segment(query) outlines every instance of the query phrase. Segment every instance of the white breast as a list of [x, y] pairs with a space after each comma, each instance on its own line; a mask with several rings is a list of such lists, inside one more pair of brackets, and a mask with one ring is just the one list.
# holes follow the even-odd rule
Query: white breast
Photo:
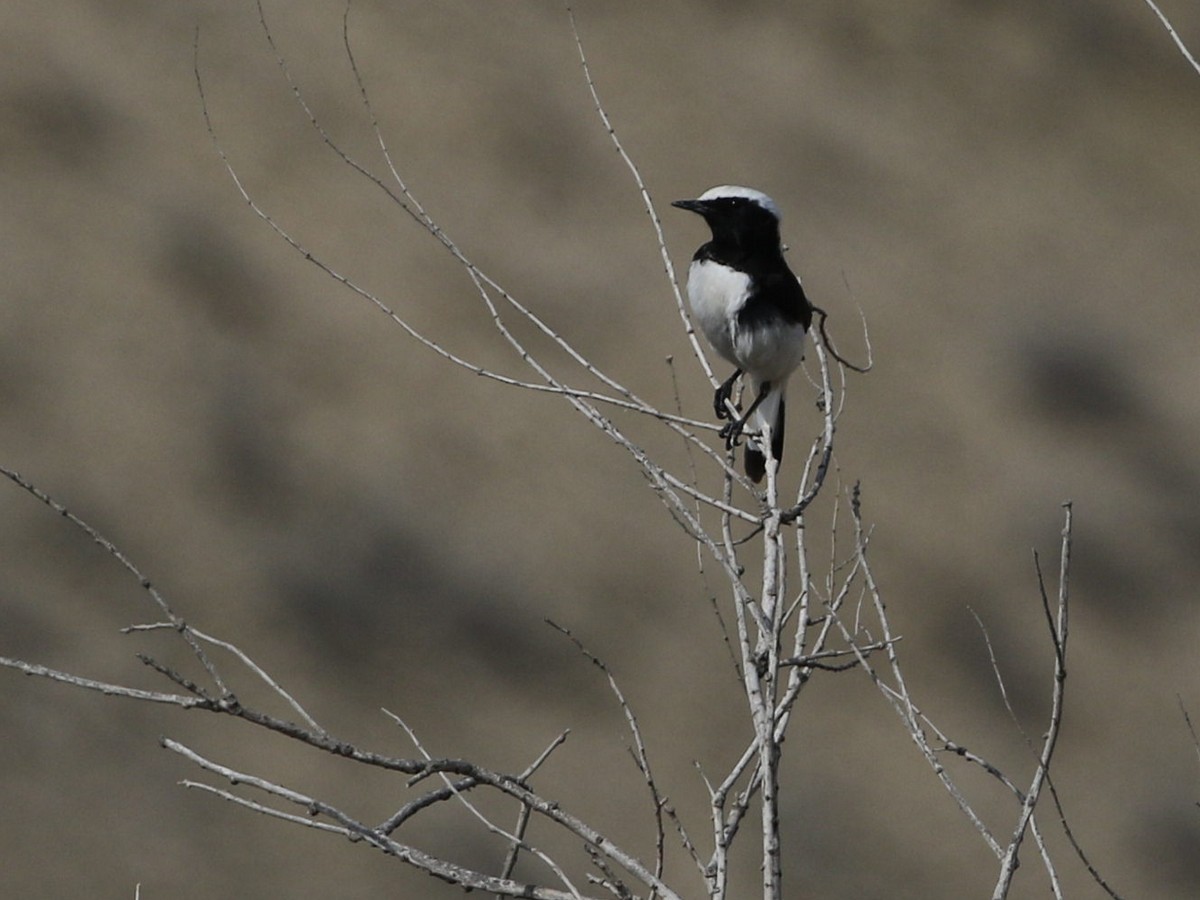
[[773, 328], [739, 329], [735, 323], [731, 334], [736, 364], [751, 376], [752, 381], [779, 383], [785, 380], [800, 364], [804, 357], [805, 330], [798, 324], [779, 324]]
[[708, 260], [694, 260], [689, 269], [688, 292], [691, 308], [696, 321], [708, 341], [725, 360], [736, 366], [741, 366], [734, 344], [733, 323], [737, 313], [745, 301], [749, 287], [749, 275]]

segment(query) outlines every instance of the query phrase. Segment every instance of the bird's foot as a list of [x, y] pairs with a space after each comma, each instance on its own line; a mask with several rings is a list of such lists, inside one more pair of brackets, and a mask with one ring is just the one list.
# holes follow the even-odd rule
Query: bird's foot
[[745, 423], [744, 419], [740, 418], [729, 422], [720, 429], [719, 436], [724, 439], [727, 450], [731, 450], [739, 444], [743, 431]]
[[730, 410], [729, 405], [732, 392], [732, 384], [727, 387], [724, 385], [715, 391], [713, 407], [716, 417], [720, 420], [732, 419], [733, 415]]
[[714, 411], [718, 420], [734, 419], [733, 415], [730, 411], [730, 402], [735, 382], [742, 373], [740, 367], [717, 388], [714, 394]]

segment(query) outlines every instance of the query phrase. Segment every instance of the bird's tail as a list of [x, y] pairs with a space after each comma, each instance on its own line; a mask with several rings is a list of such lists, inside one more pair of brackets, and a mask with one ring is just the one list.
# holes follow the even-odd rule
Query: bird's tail
[[[766, 432], [769, 422], [771, 434], [771, 456], [778, 462], [782, 461], [785, 421], [785, 396], [786, 382], [777, 386], [773, 385], [754, 413], [752, 423], [757, 435], [748, 438], [744, 453], [744, 465], [747, 476], [756, 483], [760, 483], [764, 478], [766, 470], [766, 453], [762, 437]], [[752, 386], [756, 393], [758, 388]]]

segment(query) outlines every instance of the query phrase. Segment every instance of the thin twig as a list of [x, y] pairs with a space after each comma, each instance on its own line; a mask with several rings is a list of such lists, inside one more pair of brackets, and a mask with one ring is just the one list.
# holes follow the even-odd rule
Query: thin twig
[[[506, 878], [511, 877], [519, 857], [520, 850], [524, 843], [525, 835], [532, 812], [531, 808], [526, 804], [522, 803], [519, 808], [517, 823], [513, 833], [519, 839], [512, 842], [501, 872], [501, 877]], [[521, 782], [526, 782], [541, 766], [557, 748], [563, 744], [569, 734], [569, 730], [564, 730], [551, 742], [520, 776]], [[454, 787], [449, 786], [451, 793], [459, 793]]]
[[609, 138], [618, 154], [630, 172], [652, 225], [666, 275], [675, 301], [676, 307], [695, 358], [713, 387], [719, 383], [715, 376], [700, 342], [681, 292], [676, 274], [667, 247], [659, 215], [639, 169], [622, 145], [601, 101], [589, 66], [572, 7], [568, 2], [565, 6], [584, 77], [595, 109]]
[[[861, 667], [899, 715], [912, 739], [940, 782], [998, 859], [1003, 856], [1004, 850], [941, 763], [924, 730], [920, 711], [908, 690], [899, 661], [885, 607], [866, 555], [866, 537], [862, 524], [859, 488], [855, 485], [851, 505], [851, 511], [855, 527], [855, 542], [861, 573], [887, 645], [884, 652], [895, 686], [888, 684], [864, 654], [860, 654]], [[829, 608], [829, 614], [851, 649], [857, 647], [852, 633], [845, 625], [835, 610]]]
[[[792, 507], [780, 515], [781, 524], [789, 524], [800, 518], [808, 507], [818, 496], [824, 483], [833, 457], [836, 416], [833, 390], [830, 375], [830, 368], [825, 353], [823, 342], [813, 341], [813, 347], [818, 359], [821, 376], [821, 400], [823, 427], [819, 460], [807, 489], [804, 490], [805, 481], [801, 482], [802, 495]], [[806, 475], [810, 466], [806, 466]]]
[[1183, 719], [1190, 735], [1193, 746], [1197, 753], [1198, 759], [1200, 759], [1200, 736], [1198, 736], [1188, 711], [1181, 696], [1177, 695], [1177, 699]]
[[[1003, 702], [1010, 717], [1027, 747], [1032, 751], [1034, 747], [1032, 741], [1020, 722], [1011, 703], [998, 661], [995, 654], [988, 629], [982, 619], [973, 608], [968, 606], [968, 610], [975, 619], [984, 639], [989, 659]], [[1062, 899], [1062, 892], [1055, 864], [1038, 826], [1036, 817], [1030, 817], [1030, 828], [1056, 898]], [[968, 754], [961, 748], [956, 748], [963, 757], [975, 762], [997, 777], [1012, 790], [1020, 802], [1024, 803], [1025, 795], [1001, 773], [988, 763], [972, 754]]]
[[[308, 726], [319, 733], [326, 733], [324, 729], [313, 719], [295, 698], [281, 686], [260, 666], [247, 654], [234, 644], [204, 633], [192, 627], [191, 632], [197, 639], [222, 648], [233, 654], [253, 673], [288, 704], [304, 721]], [[121, 629], [123, 634], [175, 629], [168, 621], [127, 626]], [[154, 665], [148, 658], [143, 658], [143, 662]]]
[[141, 587], [184, 640], [222, 695], [231, 695], [214, 664], [199, 644], [184, 620], [176, 615], [149, 579], [121, 550], [89, 524], [45, 492], [14, 471], [0, 466], [0, 473], [68, 521], [85, 534], [136, 579]]
[[1091, 861], [1076, 838], [1070, 826], [1052, 777], [1047, 774], [1046, 783], [1055, 806], [1060, 825], [1078, 857], [1098, 886], [1108, 894], [1114, 900], [1122, 900], [1121, 896], [1111, 887]]
[[[331, 278], [377, 308], [416, 341], [442, 358], [479, 376], [510, 387], [581, 398], [647, 415], [690, 428], [717, 431], [720, 427], [708, 422], [661, 413], [646, 403], [567, 386], [533, 382], [506, 376], [472, 362], [454, 353], [415, 328], [380, 298], [325, 262], [281, 225], [255, 201], [234, 168], [217, 136], [207, 104], [207, 99], [198, 65], [198, 36], [196, 37], [194, 73], [206, 128], [216, 153], [239, 194], [252, 212], [307, 261]], [[397, 205], [438, 238], [456, 257], [458, 261], [482, 277], [482, 273], [466, 258], [425, 212], [395, 172], [372, 111], [372, 123], [392, 171], [401, 187], [402, 194], [398, 196], [377, 176], [343, 151], [316, 118], [293, 81], [286, 63], [276, 49], [268, 30], [268, 40], [294, 95], [322, 139], [344, 163], [372, 182]], [[351, 55], [351, 65], [356, 67]]]
[[64, 672], [41, 665], [7, 657], [0, 657], [0, 666], [18, 670], [28, 675], [41, 677], [111, 696], [124, 697], [137, 700], [175, 705], [187, 709], [199, 708], [208, 709], [214, 708], [216, 702], [208, 698], [143, 690], [126, 686], [103, 682]]
[[[561, 866], [549, 854], [526, 842], [523, 838], [507, 831], [494, 823], [484, 814], [461, 792], [454, 789], [453, 781], [442, 771], [439, 775], [446, 787], [454, 791], [456, 797], [468, 811], [490, 832], [504, 838], [512, 844], [523, 849], [543, 862], [564, 885], [572, 897], [582, 900], [580, 893]], [[385, 709], [384, 713], [394, 720], [405, 732], [415, 747], [428, 762], [434, 758], [428, 753], [410, 726], [398, 716]], [[519, 821], [523, 832], [526, 823]], [[522, 809], [529, 809], [528, 804], [522, 804]]]
[[869, 336], [866, 330], [864, 321], [864, 333], [866, 340], [868, 359], [864, 365], [857, 365], [848, 361], [839, 353], [826, 332], [826, 322], [828, 315], [826, 311], [820, 307], [812, 306], [813, 311], [818, 317], [818, 328], [822, 341], [828, 348], [831, 355], [839, 364], [853, 371], [864, 374], [870, 371], [873, 367], [873, 354]]
[[310, 815], [299, 815], [285, 812], [202, 782], [197, 782], [186, 779], [178, 783], [183, 787], [207, 792], [252, 811], [311, 829], [329, 832], [345, 836], [353, 840], [361, 840], [360, 836], [346, 827], [316, 820]]
[[[505, 897], [535, 898], [539, 900], [595, 900], [573, 892], [566, 892], [490, 876], [428, 854], [383, 835], [351, 817], [336, 807], [266, 779], [227, 767], [206, 758], [176, 741], [164, 737], [162, 746], [184, 757], [203, 769], [240, 785], [245, 785], [305, 809], [309, 815], [322, 815], [333, 820], [347, 834], [438, 878], [471, 890], [479, 890]], [[253, 802], [235, 798], [231, 793], [205, 787], [194, 782], [184, 782], [187, 786], [201, 788], [268, 815], [286, 818], [287, 814]]]
[[1008, 894], [1018, 863], [1019, 850], [1026, 830], [1046, 779], [1061, 727], [1066, 674], [1065, 662], [1066, 658], [1069, 614], [1069, 575], [1072, 523], [1072, 504], [1066, 501], [1063, 506], [1065, 512], [1060, 554], [1059, 586], [1056, 611], [1052, 612], [1039, 564], [1037, 568], [1038, 581], [1055, 651], [1055, 668], [1050, 719], [1036, 770], [1022, 806], [1021, 813], [1011, 839], [1001, 859], [1000, 872], [992, 896], [994, 900], [1003, 900]]
[[[465, 256], [460, 259], [494, 317], [493, 321], [525, 362], [533, 366], [547, 383], [540, 386], [492, 374], [442, 348], [419, 332], [380, 299], [325, 262], [273, 219], [253, 198], [228, 159], [212, 125], [197, 60], [194, 71], [206, 127], [225, 169], [243, 200], [259, 218], [300, 255], [335, 281], [374, 305], [412, 337], [445, 358], [474, 372], [514, 386], [549, 390], [564, 397], [590, 421], [626, 449], [641, 466], [659, 494], [674, 511], [686, 510], [686, 506], [675, 492], [680, 491], [695, 499], [749, 522], [758, 522], [757, 516], [704, 494], [654, 463], [588, 401], [607, 402], [601, 395], [589, 396], [590, 392], [570, 388], [558, 381], [527, 351], [505, 327], [488, 292], [490, 286], [507, 299], [507, 293], [495, 286]], [[670, 414], [663, 414], [668, 424], [708, 453], [723, 467], [728, 467], [708, 445], [682, 427], [694, 427], [692, 420], [682, 423], [670, 421]], [[637, 401], [627, 403], [618, 400], [616, 405], [648, 414], [652, 408]], [[435, 226], [428, 226], [438, 239], [457, 252], [457, 247]], [[701, 535], [699, 524], [684, 513], [683, 518]], [[347, 164], [358, 167], [351, 158], [345, 157]]]
[[659, 791], [651, 770], [644, 740], [635, 715], [611, 671], [605, 662], [586, 648], [570, 630], [546, 618], [545, 623], [559, 632], [574, 644], [577, 650], [604, 674], [624, 716], [633, 741], [632, 753], [635, 763], [645, 782], [649, 792], [654, 816], [656, 857], [655, 875], [662, 878], [665, 856], [665, 831], [663, 821], [663, 807], [665, 802]]
[[1147, 4], [1158, 17], [1182, 54], [1195, 71], [1200, 75], [1200, 65], [1184, 43], [1170, 21], [1153, 0], [1146, 0]]

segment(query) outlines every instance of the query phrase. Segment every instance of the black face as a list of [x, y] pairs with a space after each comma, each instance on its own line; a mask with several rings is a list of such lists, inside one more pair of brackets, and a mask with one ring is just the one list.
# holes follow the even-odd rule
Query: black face
[[743, 197], [718, 197], [706, 200], [683, 200], [673, 202], [673, 206], [695, 212], [704, 217], [712, 232], [714, 243], [732, 245], [745, 249], [761, 249], [772, 252], [778, 252], [780, 241], [778, 220], [774, 214], [753, 200]]

